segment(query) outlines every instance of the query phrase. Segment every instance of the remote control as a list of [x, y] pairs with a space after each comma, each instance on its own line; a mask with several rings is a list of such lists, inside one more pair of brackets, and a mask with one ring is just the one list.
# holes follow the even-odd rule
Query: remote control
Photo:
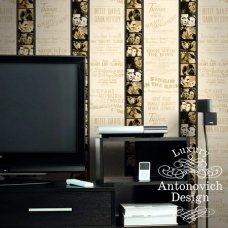
[[67, 185], [74, 185], [84, 187], [94, 187], [94, 184], [91, 182], [81, 180], [77, 179], [67, 179], [66, 182]]

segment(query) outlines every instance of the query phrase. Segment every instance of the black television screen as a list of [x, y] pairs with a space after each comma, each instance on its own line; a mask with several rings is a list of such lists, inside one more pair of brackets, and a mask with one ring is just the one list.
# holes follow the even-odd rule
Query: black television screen
[[0, 56], [0, 160], [0, 171], [4, 173], [17, 172], [37, 172], [60, 171], [84, 171], [84, 139], [85, 135], [84, 122], [84, 73], [85, 63], [83, 57], [63, 56]]

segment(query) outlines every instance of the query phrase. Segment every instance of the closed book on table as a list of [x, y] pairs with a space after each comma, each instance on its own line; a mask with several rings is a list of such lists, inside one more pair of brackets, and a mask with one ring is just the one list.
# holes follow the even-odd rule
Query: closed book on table
[[153, 226], [157, 225], [160, 226], [173, 225], [177, 225], [177, 216], [125, 216], [121, 215], [121, 220], [124, 227], [144, 226]]
[[177, 206], [171, 203], [152, 203], [140, 204], [129, 203], [125, 204], [120, 204], [120, 212], [125, 216], [142, 216], [146, 215], [155, 216], [177, 216]]

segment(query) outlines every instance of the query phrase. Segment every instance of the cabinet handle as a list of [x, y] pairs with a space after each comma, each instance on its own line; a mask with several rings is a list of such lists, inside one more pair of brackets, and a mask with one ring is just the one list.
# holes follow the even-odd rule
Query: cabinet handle
[[72, 212], [72, 208], [30, 208], [29, 207], [28, 212]]

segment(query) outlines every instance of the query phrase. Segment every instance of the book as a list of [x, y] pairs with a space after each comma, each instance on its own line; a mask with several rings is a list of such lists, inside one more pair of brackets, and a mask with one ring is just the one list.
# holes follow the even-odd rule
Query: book
[[173, 216], [171, 215], [177, 216], [177, 206], [171, 203], [154, 203], [148, 204], [150, 203], [144, 204], [139, 204], [129, 203], [127, 204], [120, 204], [120, 212], [125, 216], [141, 216], [145, 215], [156, 216]]
[[178, 225], [177, 220], [177, 216], [140, 216], [127, 216], [121, 215], [121, 220], [124, 227], [144, 226], [156, 226], [154, 225], [160, 226], [165, 225], [163, 226], [170, 225]]

